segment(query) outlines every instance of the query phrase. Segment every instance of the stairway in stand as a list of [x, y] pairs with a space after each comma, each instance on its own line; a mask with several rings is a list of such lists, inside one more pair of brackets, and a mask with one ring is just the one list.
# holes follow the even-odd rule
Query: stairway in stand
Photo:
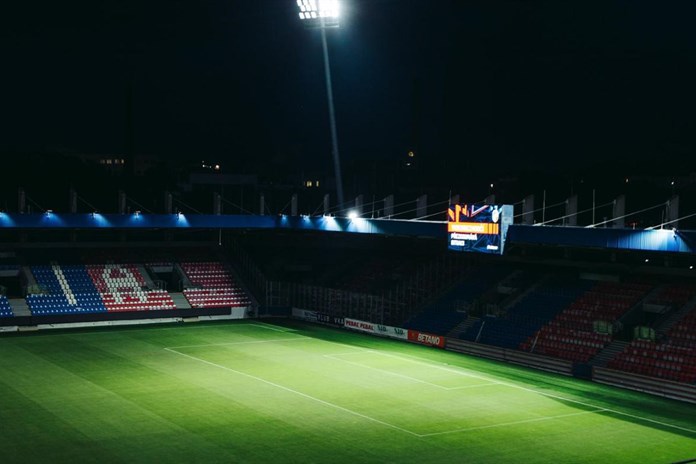
[[25, 299], [16, 298], [18, 299], [10, 299], [8, 300], [12, 309], [12, 311], [15, 317], [31, 316], [31, 312], [27, 304]]
[[191, 306], [185, 296], [180, 292], [176, 292], [178, 293], [170, 293], [170, 295], [175, 305], [176, 309], [191, 309]]
[[619, 353], [623, 352], [625, 348], [629, 343], [629, 342], [617, 340], [614, 340], [597, 354], [594, 358], [590, 360], [589, 364], [593, 366], [601, 367], [605, 367], [609, 361], [616, 357]]
[[460, 334], [465, 332], [480, 319], [479, 317], [469, 316], [463, 321], [451, 330], [446, 336], [450, 338], [458, 338]]
[[683, 306], [677, 310], [665, 321], [658, 327], [656, 331], [663, 334], [667, 332], [677, 323], [693, 309], [696, 307], [696, 298], [693, 298]]

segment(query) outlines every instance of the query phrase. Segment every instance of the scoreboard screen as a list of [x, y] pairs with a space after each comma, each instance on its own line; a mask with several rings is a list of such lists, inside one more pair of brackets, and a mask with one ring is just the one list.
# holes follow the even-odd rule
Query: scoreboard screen
[[513, 223], [513, 205], [478, 205], [456, 204], [450, 206], [448, 212], [448, 248], [457, 251], [467, 251], [494, 254], [502, 254], [508, 226]]

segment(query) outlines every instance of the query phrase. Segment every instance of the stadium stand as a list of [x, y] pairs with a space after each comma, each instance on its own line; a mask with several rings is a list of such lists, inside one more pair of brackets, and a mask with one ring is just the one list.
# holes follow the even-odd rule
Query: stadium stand
[[184, 289], [183, 294], [193, 308], [238, 307], [248, 306], [251, 302], [249, 298], [244, 291], [235, 281], [231, 273], [221, 262], [185, 262], [180, 264], [182, 269], [194, 287]]
[[583, 363], [587, 362], [612, 341], [612, 333], [596, 333], [595, 322], [605, 323], [607, 327], [613, 327], [620, 317], [645, 297], [653, 286], [645, 283], [628, 283], [600, 282], [578, 298], [520, 345], [520, 349], [546, 355]]
[[460, 335], [461, 339], [508, 348], [516, 348], [587, 290], [589, 283], [558, 276], [544, 278], [517, 302], [513, 304], [504, 316], [500, 317], [489, 315], [483, 318]]
[[31, 271], [38, 285], [42, 289], [42, 293], [29, 294], [26, 298], [27, 303], [33, 315], [88, 313], [106, 312], [106, 309], [98, 292], [84, 266], [78, 265], [72, 265], [62, 266], [54, 263], [50, 265], [31, 266]]
[[[44, 264], [46, 257], [30, 249], [23, 258], [35, 264], [23, 268], [26, 278], [21, 279], [29, 311], [35, 316], [69, 314], [131, 312], [154, 310], [174, 310], [178, 307], [167, 290], [167, 286], [183, 290], [184, 308], [216, 308], [244, 307], [251, 305], [251, 299], [232, 276], [225, 264], [218, 260], [208, 247], [176, 247], [151, 250], [130, 249], [126, 248], [97, 248], [88, 252], [83, 249], [77, 251], [63, 248], [45, 251], [51, 261], [50, 265]], [[81, 262], [86, 264], [64, 264]], [[177, 265], [183, 261], [184, 266]]]
[[427, 261], [421, 260], [415, 260], [408, 257], [400, 256], [387, 253], [376, 253], [371, 256], [366, 257], [348, 268], [344, 269], [344, 274], [338, 283], [338, 287], [356, 292], [371, 293], [378, 292], [392, 286], [407, 276], [416, 272]]
[[31, 266], [31, 272], [40, 289], [39, 293], [27, 294], [26, 301], [33, 315], [65, 314], [174, 309], [174, 303], [166, 291], [151, 289], [145, 285], [145, 281], [135, 265], [108, 264], [80, 265], [60, 265], [55, 263], [48, 266], [44, 265]]
[[693, 284], [680, 282], [678, 283], [671, 283], [661, 286], [658, 292], [649, 299], [648, 303], [678, 308], [684, 305], [692, 298], [696, 295], [696, 288]]
[[658, 341], [635, 339], [624, 350], [608, 363], [609, 368], [680, 382], [691, 383], [696, 383], [696, 309], [692, 309], [683, 318], [670, 328], [662, 339]]
[[470, 270], [465, 278], [422, 311], [416, 314], [404, 323], [404, 327], [440, 335], [446, 335], [466, 319], [470, 313], [473, 307], [477, 306], [486, 292], [495, 288], [497, 283], [503, 278], [508, 271], [507, 267], [480, 266]]
[[175, 305], [169, 294], [164, 290], [150, 289], [146, 284], [145, 280], [135, 264], [94, 264], [86, 266], [88, 273], [99, 292], [105, 306], [109, 312], [124, 311], [133, 311], [174, 309]]

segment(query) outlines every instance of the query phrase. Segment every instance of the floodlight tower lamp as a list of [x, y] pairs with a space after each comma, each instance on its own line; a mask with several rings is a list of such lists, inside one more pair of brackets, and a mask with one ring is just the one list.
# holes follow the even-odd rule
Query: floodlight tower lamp
[[[297, 0], [297, 4], [300, 10], [299, 14], [300, 20], [325, 20], [327, 19], [336, 21], [340, 14], [340, 8], [338, 0]], [[330, 25], [321, 21], [320, 27], [325, 27]], [[334, 26], [338, 26], [337, 22]]]

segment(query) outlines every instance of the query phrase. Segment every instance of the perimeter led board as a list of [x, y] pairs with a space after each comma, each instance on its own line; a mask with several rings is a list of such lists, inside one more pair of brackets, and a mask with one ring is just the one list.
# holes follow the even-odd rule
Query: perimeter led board
[[449, 206], [448, 215], [448, 248], [452, 250], [496, 254], [502, 254], [508, 227], [513, 221], [513, 205], [461, 205], [457, 204]]

